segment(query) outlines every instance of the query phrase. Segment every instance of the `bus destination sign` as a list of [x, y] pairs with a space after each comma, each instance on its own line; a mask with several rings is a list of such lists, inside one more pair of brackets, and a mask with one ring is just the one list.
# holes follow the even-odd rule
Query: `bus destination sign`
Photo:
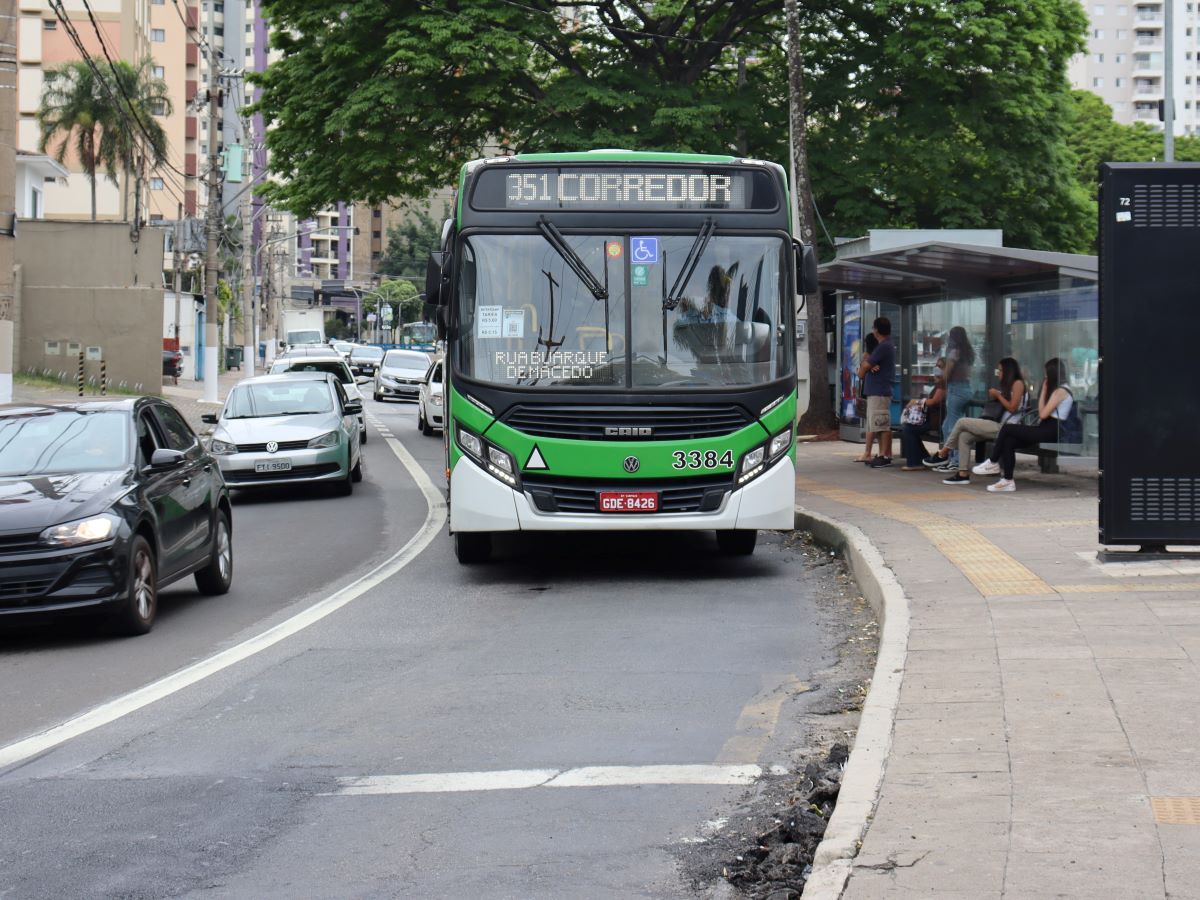
[[574, 209], [605, 210], [717, 210], [734, 211], [777, 208], [771, 181], [766, 172], [731, 169], [695, 168], [523, 167], [518, 170], [490, 169], [480, 174], [471, 202], [474, 208], [536, 211]]

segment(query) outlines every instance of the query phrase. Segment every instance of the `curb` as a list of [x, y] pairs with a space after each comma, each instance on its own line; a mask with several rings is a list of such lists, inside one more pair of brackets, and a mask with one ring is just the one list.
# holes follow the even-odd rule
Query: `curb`
[[795, 515], [795, 529], [810, 531], [818, 542], [843, 552], [860, 590], [882, 623], [877, 661], [851, 753], [846, 764], [838, 799], [822, 840], [816, 850], [812, 867], [801, 900], [838, 900], [850, 876], [855, 858], [878, 799], [890, 749], [906, 659], [910, 622], [909, 602], [902, 587], [878, 550], [861, 530], [798, 506]]

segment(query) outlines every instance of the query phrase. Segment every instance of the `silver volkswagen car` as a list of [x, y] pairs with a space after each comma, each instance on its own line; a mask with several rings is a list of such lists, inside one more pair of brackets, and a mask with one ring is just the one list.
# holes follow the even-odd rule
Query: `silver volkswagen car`
[[253, 377], [232, 388], [220, 416], [204, 415], [204, 421], [215, 424], [210, 447], [229, 487], [241, 489], [267, 485], [330, 482], [337, 483], [342, 494], [349, 495], [363, 474], [358, 420], [362, 402], [351, 401], [336, 376], [321, 371]]

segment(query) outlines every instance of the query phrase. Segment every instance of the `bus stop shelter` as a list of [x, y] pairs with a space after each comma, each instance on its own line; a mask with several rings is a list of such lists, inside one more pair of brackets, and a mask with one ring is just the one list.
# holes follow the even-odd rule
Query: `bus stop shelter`
[[1093, 256], [1002, 247], [999, 232], [980, 232], [990, 243], [960, 243], [938, 238], [902, 244], [904, 232], [887, 231], [840, 245], [838, 257], [820, 267], [820, 285], [827, 313], [835, 313], [835, 335], [828, 352], [838, 377], [832, 379], [843, 438], [861, 441], [863, 428], [856, 409], [861, 341], [878, 315], [890, 318], [899, 361], [899, 377], [893, 400], [893, 424], [898, 424], [900, 410], [907, 399], [920, 396], [936, 376], [936, 360], [945, 353], [948, 331], [956, 325], [965, 328], [977, 356], [971, 374], [974, 411], [982, 408], [997, 360], [1008, 355], [1017, 358], [1031, 386], [1041, 385], [1045, 360], [1059, 356], [1067, 362], [1071, 386], [1084, 418], [1084, 442], [1059, 449], [1066, 455], [1096, 456], [1099, 430], [1098, 297], [1097, 259]]

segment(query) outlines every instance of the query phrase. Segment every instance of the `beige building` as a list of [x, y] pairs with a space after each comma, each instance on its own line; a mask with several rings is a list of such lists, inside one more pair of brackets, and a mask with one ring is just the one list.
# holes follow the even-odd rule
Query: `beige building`
[[195, 110], [188, 107], [201, 85], [200, 54], [194, 30], [199, 23], [198, 3], [183, 0], [176, 6], [172, 0], [151, 0], [149, 37], [155, 75], [166, 83], [171, 103], [171, 115], [159, 118], [169, 138], [168, 165], [153, 173], [147, 186], [149, 220], [176, 220], [181, 204], [184, 216], [197, 216], [199, 203], [198, 184], [198, 134], [199, 120]]
[[121, 222], [40, 221], [22, 222], [14, 248], [16, 260], [15, 289], [16, 368], [72, 377], [78, 368], [80, 352], [85, 353], [85, 374], [88, 379], [99, 379], [103, 359], [110, 384], [141, 392], [159, 393], [161, 385], [163, 294], [161, 283], [162, 230], [145, 228], [137, 245], [131, 242], [128, 225]]
[[[1165, 70], [1165, 0], [1082, 0], [1089, 19], [1088, 51], [1071, 62], [1070, 79], [1073, 87], [1092, 91], [1112, 107], [1115, 120], [1124, 124], [1143, 122], [1161, 130], [1158, 105], [1164, 100]], [[1200, 2], [1173, 1], [1173, 85], [1175, 97], [1175, 134], [1180, 135], [1200, 134]]]

